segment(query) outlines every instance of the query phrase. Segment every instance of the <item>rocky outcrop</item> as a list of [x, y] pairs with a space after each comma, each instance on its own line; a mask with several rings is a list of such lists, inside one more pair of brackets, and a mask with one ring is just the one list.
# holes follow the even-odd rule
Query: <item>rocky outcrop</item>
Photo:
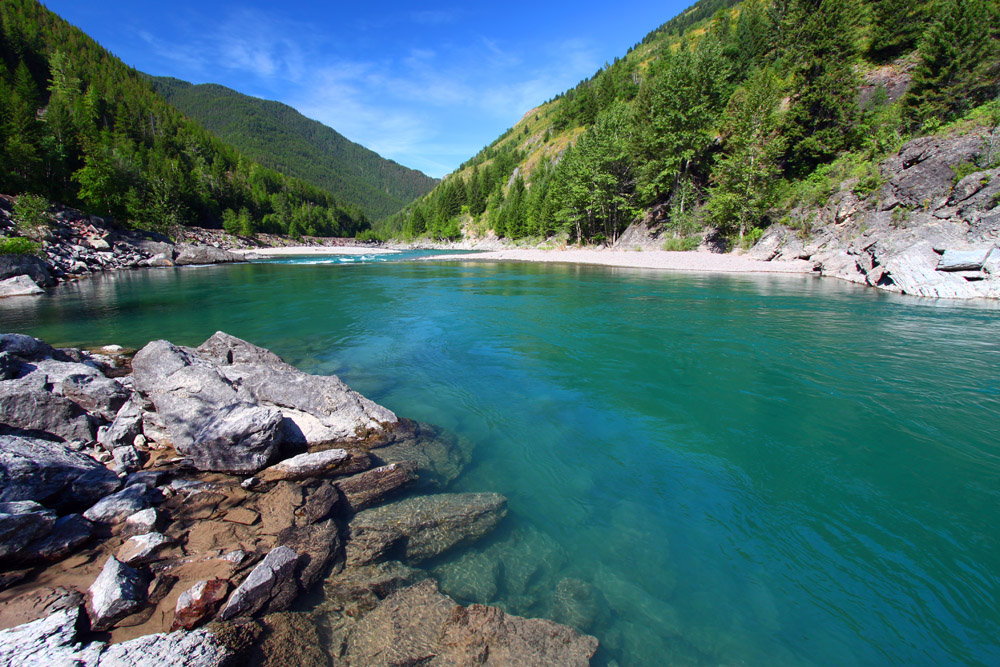
[[[816, 262], [821, 274], [904, 294], [960, 299], [1000, 297], [1000, 169], [979, 169], [958, 179], [959, 172], [982, 159], [984, 140], [981, 131], [959, 136], [918, 138], [904, 145], [899, 153], [879, 165], [885, 184], [865, 198], [851, 190], [857, 182], [847, 180], [819, 214], [820, 224], [814, 226], [807, 238], [779, 224], [771, 227], [749, 254], [758, 259], [809, 259]], [[799, 212], [803, 217], [815, 212]]]
[[36, 256], [30, 255], [0, 255], [0, 280], [7, 280], [19, 276], [25, 276], [38, 286], [43, 287], [49, 287], [56, 283], [46, 263]]
[[433, 580], [425, 580], [391, 595], [363, 618], [349, 633], [344, 643], [342, 659], [344, 665], [537, 665], [584, 666], [589, 664], [598, 647], [597, 639], [544, 619], [526, 619], [506, 614], [497, 608], [475, 605], [461, 607], [439, 592]]
[[506, 514], [506, 499], [498, 494], [441, 494], [413, 497], [360, 512], [350, 521], [350, 536], [346, 549], [348, 565], [362, 565], [394, 557], [413, 563], [441, 554], [458, 544], [474, 541], [491, 531]]
[[176, 253], [173, 259], [173, 263], [178, 266], [211, 264], [235, 262], [244, 260], [243, 256], [214, 246], [206, 245], [196, 245], [182, 244], [175, 249]]
[[32, 279], [25, 275], [19, 275], [14, 277], [0, 280], [0, 298], [19, 296], [28, 296], [44, 293], [44, 290], [35, 283]]

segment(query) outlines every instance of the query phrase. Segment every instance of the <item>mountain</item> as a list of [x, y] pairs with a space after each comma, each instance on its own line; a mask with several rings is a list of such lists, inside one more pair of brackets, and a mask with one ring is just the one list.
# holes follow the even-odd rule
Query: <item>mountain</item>
[[[1000, 100], [995, 100], [1000, 77], [1000, 4], [995, 0], [701, 0], [584, 81], [536, 108], [404, 211], [375, 225], [374, 236], [453, 238], [493, 234], [510, 239], [530, 238], [574, 242], [615, 243], [630, 224], [644, 220], [670, 249], [694, 248], [708, 232], [720, 245], [751, 245], [771, 223], [781, 222], [809, 235], [813, 208], [824, 205], [846, 180], [862, 196], [875, 194], [887, 178], [879, 166], [909, 140], [920, 136], [985, 125], [999, 138]], [[984, 151], [978, 168], [991, 167], [1000, 150]]]
[[347, 139], [336, 131], [316, 121], [307, 118], [294, 109], [282, 103], [255, 98], [216, 84], [195, 85], [174, 78], [151, 77], [154, 86], [168, 101], [220, 138], [266, 166], [306, 181], [360, 208], [371, 218], [378, 219], [395, 213], [415, 199], [429, 192], [439, 182], [417, 170], [407, 168]]
[[4, 0], [0, 5], [0, 193], [37, 193], [132, 226], [155, 229], [178, 225], [223, 226], [229, 231], [247, 234], [262, 231], [291, 234], [353, 235], [370, 227], [365, 214], [358, 208], [305, 181], [274, 171], [247, 157], [166, 102], [143, 76], [104, 50], [98, 43], [34, 0]]

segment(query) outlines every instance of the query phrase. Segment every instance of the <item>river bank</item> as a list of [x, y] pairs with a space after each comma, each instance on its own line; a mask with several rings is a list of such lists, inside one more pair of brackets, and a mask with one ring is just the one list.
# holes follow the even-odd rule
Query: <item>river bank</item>
[[469, 460], [460, 447], [430, 426], [405, 420], [349, 389], [335, 377], [304, 374], [264, 349], [219, 332], [197, 348], [178, 347], [161, 340], [148, 344], [134, 356], [114, 346], [91, 351], [56, 349], [26, 335], [0, 334], [0, 479], [0, 629], [0, 662], [7, 664], [55, 664], [74, 659], [85, 665], [111, 665], [139, 655], [134, 665], [321, 664], [370, 665], [388, 651], [408, 664], [432, 655], [455, 664], [469, 664], [484, 651], [508, 664], [588, 664], [598, 640], [547, 620], [521, 618], [490, 607], [456, 605], [416, 564], [489, 534], [506, 516], [506, 498], [496, 493], [441, 493]]

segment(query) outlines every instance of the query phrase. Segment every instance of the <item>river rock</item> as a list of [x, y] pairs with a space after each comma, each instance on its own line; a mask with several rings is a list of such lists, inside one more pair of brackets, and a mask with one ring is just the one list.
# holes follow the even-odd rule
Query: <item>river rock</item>
[[84, 518], [96, 523], [113, 524], [119, 523], [135, 513], [147, 509], [152, 505], [163, 501], [163, 495], [158, 489], [150, 488], [142, 484], [135, 484], [102, 499], [84, 512]]
[[198, 582], [180, 595], [175, 606], [174, 619], [171, 625], [171, 631], [182, 629], [191, 630], [212, 618], [225, 599], [229, 589], [229, 582], [224, 579], [213, 579]]
[[95, 643], [82, 646], [78, 644], [76, 628], [81, 614], [80, 607], [72, 607], [54, 613], [44, 618], [15, 627], [0, 631], [0, 664], [13, 667], [20, 665], [29, 666], [75, 666], [90, 667], [98, 665], [98, 659], [104, 647], [104, 643]]
[[98, 434], [98, 441], [107, 451], [112, 452], [116, 447], [133, 446], [137, 436], [141, 435], [143, 423], [142, 417], [143, 409], [141, 401], [133, 395], [117, 412], [112, 423]]
[[254, 401], [280, 409], [286, 420], [284, 436], [287, 442], [314, 445], [364, 440], [391, 430], [399, 422], [394, 413], [353, 391], [335, 376], [320, 376], [307, 374], [286, 363], [270, 351], [218, 331], [197, 349], [200, 354], [220, 365], [221, 371]]
[[107, 630], [123, 619], [139, 610], [146, 603], [146, 589], [148, 582], [140, 572], [122, 563], [113, 557], [109, 557], [103, 569], [88, 591], [88, 610], [91, 620], [91, 625], [94, 630]]
[[414, 497], [359, 512], [350, 522], [350, 535], [346, 547], [347, 563], [353, 565], [362, 565], [395, 556], [408, 562], [415, 563], [443, 553], [457, 544], [471, 542], [490, 532], [506, 514], [506, 498], [496, 493], [468, 493], [464, 494], [440, 494]]
[[118, 412], [129, 398], [131, 393], [115, 380], [104, 376], [98, 372], [83, 374], [72, 374], [61, 381], [61, 394], [81, 407], [88, 413], [95, 414], [108, 421], [115, 419]]
[[89, 441], [94, 439], [94, 425], [77, 404], [61, 396], [56, 395], [46, 389], [40, 376], [33, 378], [29, 376], [17, 379], [0, 382], [0, 423], [26, 431], [38, 431], [50, 434], [62, 440], [85, 440]]
[[29, 542], [48, 535], [56, 523], [56, 517], [54, 513], [46, 509], [36, 502], [28, 501], [0, 502], [0, 559], [8, 558], [17, 554], [24, 549]]
[[415, 482], [417, 465], [415, 461], [404, 461], [372, 469], [335, 482], [335, 486], [340, 493], [345, 511], [355, 513], [377, 504]]
[[97, 667], [162, 667], [166, 665], [174, 665], [178, 667], [223, 667], [230, 664], [235, 655], [219, 641], [214, 634], [206, 630], [202, 629], [191, 632], [177, 632], [152, 634], [108, 646], [101, 653]]
[[488, 603], [496, 598], [502, 570], [502, 562], [493, 553], [476, 550], [467, 551], [457, 558], [438, 565], [434, 568], [433, 573], [443, 591], [451, 597], [470, 602]]
[[19, 554], [19, 560], [24, 563], [55, 562], [64, 558], [88, 541], [94, 533], [94, 525], [79, 514], [69, 514], [56, 520], [52, 530], [45, 536], [35, 540], [27, 545]]
[[26, 500], [33, 500], [54, 508], [88, 506], [100, 497], [113, 492], [121, 485], [115, 474], [87, 455], [69, 449], [66, 445], [45, 440], [9, 435], [0, 435], [0, 502]]
[[0, 280], [5, 280], [20, 275], [24, 275], [30, 278], [32, 282], [43, 287], [49, 287], [57, 284], [48, 267], [40, 258], [30, 255], [8, 255], [0, 255]]
[[599, 590], [592, 585], [579, 579], [573, 578], [563, 578], [556, 586], [553, 601], [553, 620], [560, 623], [574, 628], [582, 632], [587, 632], [591, 630], [597, 625], [599, 620], [604, 620], [610, 615], [610, 609], [607, 602]]
[[251, 473], [267, 466], [276, 456], [282, 441], [282, 416], [279, 411], [242, 400], [233, 384], [220, 373], [216, 365], [189, 350], [161, 340], [150, 343], [137, 353], [133, 360], [133, 373], [137, 389], [147, 395], [155, 406], [178, 452], [190, 458], [199, 470], [241, 473]]
[[116, 555], [117, 559], [128, 566], [136, 567], [154, 562], [161, 559], [164, 551], [174, 544], [174, 540], [166, 535], [155, 532], [151, 532], [141, 535], [133, 536], [126, 540], [119, 549]]
[[40, 287], [29, 277], [25, 275], [19, 275], [14, 277], [0, 280], [0, 298], [35, 295], [44, 293], [44, 290]]
[[403, 423], [401, 428], [402, 434], [390, 443], [371, 450], [371, 454], [382, 464], [416, 462], [421, 486], [443, 489], [460, 474], [470, 460], [468, 452], [460, 445], [456, 439], [427, 424], [420, 424], [407, 420], [401, 420]]
[[247, 578], [233, 593], [228, 602], [219, 615], [220, 620], [252, 616], [260, 612], [264, 613], [282, 611], [288, 607], [298, 592], [294, 573], [301, 557], [296, 552], [286, 546], [278, 546], [270, 551], [263, 561], [257, 565]]
[[266, 482], [288, 480], [300, 480], [313, 477], [334, 475], [350, 458], [348, 452], [343, 449], [331, 449], [323, 451], [301, 454], [284, 460], [261, 471], [257, 476], [261, 481]]
[[122, 528], [121, 534], [127, 536], [144, 534], [156, 531], [160, 522], [160, 517], [158, 511], [154, 508], [150, 507], [130, 515], [125, 521]]
[[176, 249], [177, 254], [173, 261], [176, 266], [224, 263], [243, 261], [243, 256], [213, 246], [203, 245], [178, 244]]
[[117, 447], [112, 450], [112, 455], [116, 465], [116, 469], [126, 473], [131, 473], [140, 469], [142, 465], [142, 459], [137, 449], [131, 445]]
[[348, 635], [343, 654], [343, 663], [349, 666], [423, 664], [458, 665], [534, 665], [587, 666], [598, 648], [596, 638], [579, 634], [570, 628], [542, 619], [526, 619], [507, 614], [496, 608], [479, 605], [461, 607], [439, 592], [434, 581], [429, 579], [394, 593], [361, 619]]
[[429, 577], [427, 571], [407, 566], [398, 561], [387, 561], [368, 565], [348, 567], [328, 578], [324, 585], [324, 596], [328, 604], [351, 617], [358, 617], [376, 607], [378, 603], [392, 593]]
[[329, 574], [331, 568], [336, 570], [343, 565], [342, 546], [337, 525], [332, 519], [320, 523], [303, 526], [291, 526], [280, 532], [277, 537], [278, 543], [291, 549], [300, 556], [297, 572], [297, 577], [301, 591], [306, 591], [317, 581]]

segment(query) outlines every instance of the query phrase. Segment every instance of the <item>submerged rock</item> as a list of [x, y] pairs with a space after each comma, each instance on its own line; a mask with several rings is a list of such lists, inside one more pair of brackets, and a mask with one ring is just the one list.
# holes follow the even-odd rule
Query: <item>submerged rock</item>
[[350, 521], [350, 535], [346, 548], [347, 562], [355, 566], [395, 557], [415, 563], [443, 553], [457, 544], [474, 541], [491, 531], [506, 514], [506, 497], [492, 493], [469, 493], [465, 494], [441, 494], [413, 497], [360, 512]]
[[369, 470], [335, 482], [335, 486], [342, 496], [345, 511], [355, 513], [374, 505], [417, 481], [417, 463], [410, 460], [398, 463], [394, 463]]
[[371, 453], [383, 464], [416, 462], [421, 486], [443, 489], [460, 474], [470, 460], [469, 455], [454, 438], [431, 426], [403, 420], [402, 434], [390, 443], [372, 449]]
[[397, 561], [388, 561], [369, 565], [349, 567], [329, 578], [324, 585], [325, 598], [328, 605], [352, 617], [359, 616], [375, 607], [382, 600], [392, 593], [429, 577], [426, 571], [407, 566]]
[[433, 580], [425, 580], [391, 595], [359, 622], [347, 636], [342, 658], [344, 664], [353, 666], [370, 665], [536, 665], [587, 666], [599, 646], [596, 638], [579, 634], [570, 628], [543, 619], [526, 619], [509, 615], [496, 608], [479, 605], [461, 607], [439, 592]]

